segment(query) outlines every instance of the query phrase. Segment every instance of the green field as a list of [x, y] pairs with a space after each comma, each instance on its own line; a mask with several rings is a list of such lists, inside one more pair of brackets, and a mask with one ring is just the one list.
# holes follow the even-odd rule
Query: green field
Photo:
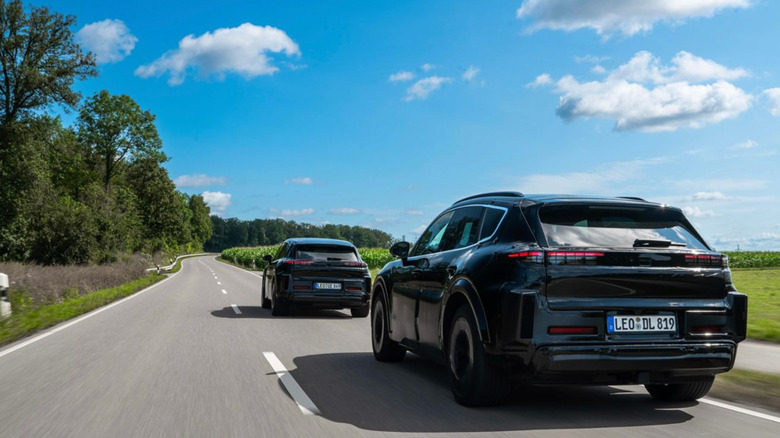
[[732, 272], [734, 284], [739, 291], [748, 295], [748, 337], [780, 342], [780, 269], [737, 269]]

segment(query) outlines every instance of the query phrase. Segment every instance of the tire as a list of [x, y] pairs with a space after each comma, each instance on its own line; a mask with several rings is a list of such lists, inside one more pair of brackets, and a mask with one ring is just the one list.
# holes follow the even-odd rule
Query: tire
[[272, 291], [271, 296], [271, 314], [274, 316], [286, 316], [289, 312], [289, 307], [287, 303], [279, 299], [276, 295], [275, 291]]
[[355, 318], [364, 318], [368, 316], [370, 311], [370, 305], [369, 303], [365, 303], [365, 304], [358, 308], [351, 308], [350, 311], [351, 315]]
[[489, 361], [477, 331], [477, 324], [471, 308], [464, 304], [455, 313], [451, 322], [448, 340], [447, 356], [451, 387], [455, 400], [460, 404], [466, 406], [490, 406], [500, 404], [506, 395], [509, 382], [505, 371]]
[[262, 294], [261, 305], [263, 309], [267, 309], [271, 308], [272, 303], [270, 299], [266, 298], [265, 277], [263, 280]]
[[710, 375], [707, 379], [695, 382], [663, 384], [646, 384], [645, 387], [649, 394], [655, 399], [660, 401], [671, 402], [694, 401], [704, 397], [710, 391], [715, 377]]
[[387, 306], [384, 293], [381, 290], [375, 294], [371, 309], [371, 332], [373, 352], [375, 359], [382, 362], [397, 362], [403, 360], [407, 350], [394, 341], [390, 339], [388, 331], [387, 320]]

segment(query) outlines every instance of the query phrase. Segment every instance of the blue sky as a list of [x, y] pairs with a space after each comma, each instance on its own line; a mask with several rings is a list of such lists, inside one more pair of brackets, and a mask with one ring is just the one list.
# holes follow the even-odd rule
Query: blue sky
[[342, 223], [375, 227], [412, 240], [442, 209], [460, 197], [484, 191], [512, 189], [528, 193], [565, 193], [637, 196], [682, 207], [708, 241], [719, 249], [749, 248], [780, 249], [780, 176], [780, 59], [777, 55], [779, 4], [765, 0], [699, 0], [695, 2], [620, 0], [557, 0], [381, 2], [345, 1], [99, 2], [86, 0], [41, 2], [55, 11], [77, 15], [81, 44], [99, 55], [101, 75], [76, 85], [86, 96], [105, 88], [114, 94], [127, 94], [156, 115], [171, 175], [185, 193], [204, 193], [217, 214], [244, 219], [278, 217], [312, 223]]

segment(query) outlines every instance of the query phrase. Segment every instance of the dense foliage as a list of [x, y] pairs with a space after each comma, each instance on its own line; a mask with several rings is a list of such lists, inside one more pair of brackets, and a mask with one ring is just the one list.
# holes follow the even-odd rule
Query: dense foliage
[[[264, 268], [266, 264], [261, 258], [265, 255], [269, 255], [274, 256], [279, 248], [279, 244], [272, 246], [268, 246], [249, 248], [232, 248], [223, 250], [221, 254], [222, 258], [242, 266], [249, 268], [260, 269]], [[383, 267], [385, 264], [394, 259], [387, 249], [381, 248], [360, 248], [358, 250], [363, 261], [367, 263], [369, 269], [375, 269]]]
[[314, 237], [340, 239], [348, 241], [359, 247], [378, 247], [387, 248], [392, 242], [392, 236], [382, 231], [358, 226], [338, 225], [331, 224], [319, 226], [280, 219], [257, 219], [249, 221], [242, 221], [236, 218], [224, 219], [212, 215], [211, 220], [213, 231], [212, 237], [204, 244], [204, 250], [212, 252], [219, 252], [227, 248], [264, 246], [279, 244], [288, 238], [301, 237]]
[[[0, 90], [0, 206], [0, 261], [17, 261], [53, 265], [113, 262], [122, 253], [197, 252], [211, 235], [210, 213], [201, 196], [188, 196], [177, 191], [163, 164], [166, 160], [151, 112], [142, 110], [129, 96], [112, 94], [105, 90], [97, 93], [78, 106], [80, 94], [72, 89], [73, 81], [97, 75], [94, 57], [81, 51], [70, 30], [75, 24], [75, 18], [50, 12], [46, 7], [24, 7], [21, 2], [0, 0], [0, 72], [6, 79]], [[75, 126], [64, 126], [59, 118], [48, 114], [53, 103], [78, 110]]]
[[733, 252], [724, 252], [729, 258], [729, 264], [731, 268], [757, 268], [780, 267], [780, 252], [760, 251], [735, 251]]

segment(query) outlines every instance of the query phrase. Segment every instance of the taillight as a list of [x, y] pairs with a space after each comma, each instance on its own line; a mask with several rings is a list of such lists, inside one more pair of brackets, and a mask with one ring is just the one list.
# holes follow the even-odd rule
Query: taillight
[[715, 255], [701, 254], [686, 254], [685, 257], [686, 264], [690, 266], [711, 267], [721, 267], [728, 268], [728, 261], [727, 257], [719, 254]]
[[287, 264], [296, 265], [311, 264], [314, 262], [310, 260], [286, 260], [282, 263]]
[[547, 255], [548, 259], [551, 264], [590, 264], [594, 265], [597, 264], [598, 260], [606, 254], [602, 252], [580, 251], [557, 251], [553, 252], [548, 252]]
[[347, 285], [346, 290], [351, 291], [360, 291], [363, 289], [360, 287], [352, 286], [348, 286]]
[[506, 256], [510, 258], [516, 259], [521, 262], [538, 263], [543, 263], [544, 259], [544, 252], [538, 251], [525, 251], [523, 252], [511, 253]]
[[367, 265], [366, 263], [362, 262], [354, 262], [348, 261], [350, 262], [344, 262], [342, 263], [346, 266], [363, 267], [366, 267]]
[[597, 330], [596, 327], [548, 327], [548, 334], [555, 335], [570, 334], [596, 334]]

